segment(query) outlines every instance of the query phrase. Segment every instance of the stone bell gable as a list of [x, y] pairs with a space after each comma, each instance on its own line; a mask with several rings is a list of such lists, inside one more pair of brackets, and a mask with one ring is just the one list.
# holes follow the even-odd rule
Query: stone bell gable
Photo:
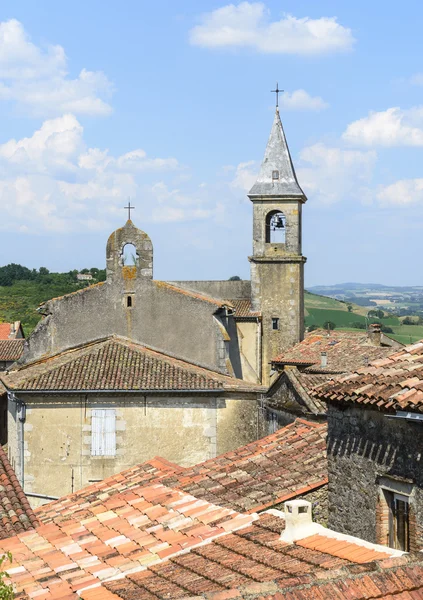
[[[23, 365], [43, 357], [55, 355], [68, 349], [109, 335], [120, 335], [165, 351], [189, 361], [197, 362], [231, 375], [240, 376], [241, 372], [236, 329], [230, 301], [217, 299], [207, 294], [187, 289], [166, 282], [153, 280], [153, 247], [150, 237], [128, 220], [125, 225], [112, 233], [108, 240], [106, 250], [107, 277], [105, 281], [49, 301], [42, 305], [39, 310], [44, 317], [28, 340], [27, 346], [19, 363]], [[129, 243], [134, 249], [133, 264], [124, 264], [125, 248]]]

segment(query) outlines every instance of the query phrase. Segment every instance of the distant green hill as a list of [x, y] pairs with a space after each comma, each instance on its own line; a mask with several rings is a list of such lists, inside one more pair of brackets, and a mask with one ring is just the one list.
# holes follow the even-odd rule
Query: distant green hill
[[[22, 323], [26, 337], [32, 332], [41, 317], [37, 310], [39, 304], [52, 298], [64, 295], [105, 279], [105, 270], [89, 269], [94, 277], [92, 281], [86, 282], [81, 282], [76, 279], [77, 270], [66, 273], [49, 273], [47, 269], [31, 270], [21, 266], [12, 264], [0, 268], [0, 321], [12, 322], [19, 319]], [[330, 321], [334, 323], [337, 329], [354, 329], [354, 325], [360, 324], [365, 327], [368, 308], [322, 295], [305, 292], [305, 322], [306, 326], [322, 327], [326, 321]], [[392, 328], [394, 334], [388, 334], [403, 343], [411, 343], [423, 338], [423, 325], [403, 325], [398, 317], [387, 314], [387, 317], [379, 320], [384, 326]]]

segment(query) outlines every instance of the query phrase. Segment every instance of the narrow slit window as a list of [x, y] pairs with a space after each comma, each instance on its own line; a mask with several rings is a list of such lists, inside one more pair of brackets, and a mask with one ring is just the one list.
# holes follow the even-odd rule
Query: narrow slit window
[[272, 318], [272, 329], [275, 330], [279, 330], [279, 318]]
[[132, 307], [132, 296], [127, 296], [127, 306], [128, 308]]
[[272, 173], [272, 180], [279, 180], [279, 171], [277, 170], [273, 170]]

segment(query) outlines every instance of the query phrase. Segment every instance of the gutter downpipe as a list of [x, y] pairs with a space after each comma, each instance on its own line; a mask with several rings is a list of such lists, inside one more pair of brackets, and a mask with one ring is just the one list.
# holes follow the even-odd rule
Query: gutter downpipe
[[20, 483], [23, 490], [24, 486], [25, 479], [24, 474], [25, 470], [24, 453], [24, 426], [26, 419], [26, 403], [18, 398], [16, 396], [14, 392], [8, 391], [7, 394], [9, 400], [16, 403], [16, 413], [20, 423], [17, 433], [18, 440], [18, 444], [20, 448]]

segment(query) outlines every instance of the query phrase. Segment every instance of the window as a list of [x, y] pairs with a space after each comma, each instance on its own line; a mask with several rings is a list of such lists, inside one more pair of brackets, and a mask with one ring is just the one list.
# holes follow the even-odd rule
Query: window
[[105, 456], [114, 457], [116, 454], [116, 413], [115, 409], [91, 409], [91, 456]]
[[279, 318], [272, 318], [272, 329], [275, 330], [279, 330]]
[[277, 170], [273, 170], [272, 173], [272, 180], [279, 180], [279, 171]]
[[407, 552], [409, 551], [409, 497], [401, 494], [387, 492], [390, 497], [389, 530], [389, 543], [390, 547]]
[[128, 309], [130, 307], [132, 307], [132, 296], [127, 296], [127, 305]]
[[265, 237], [266, 239], [266, 243], [285, 243], [286, 218], [284, 214], [277, 210], [269, 212], [266, 216], [266, 224], [265, 222], [266, 233]]

